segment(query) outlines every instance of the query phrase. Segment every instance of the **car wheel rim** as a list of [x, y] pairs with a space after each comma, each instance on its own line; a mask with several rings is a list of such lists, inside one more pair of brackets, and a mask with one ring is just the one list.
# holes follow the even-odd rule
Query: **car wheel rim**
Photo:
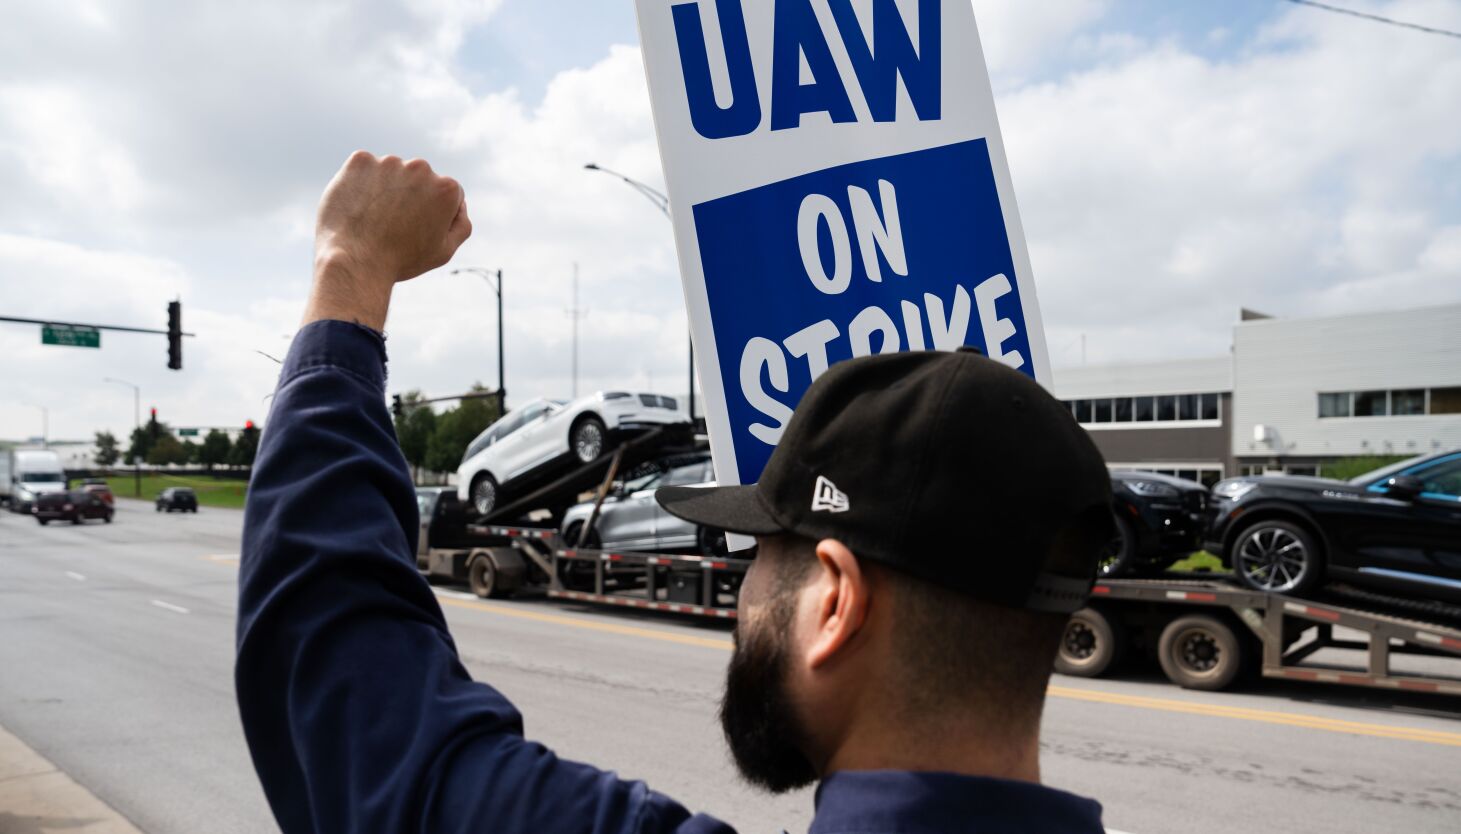
[[1266, 591], [1281, 592], [1296, 588], [1307, 573], [1309, 559], [1304, 543], [1293, 533], [1280, 527], [1259, 527], [1246, 536], [1238, 551], [1239, 566], [1245, 578], [1253, 585]]
[[580, 425], [575, 434], [575, 450], [580, 460], [586, 463], [595, 460], [603, 453], [603, 430], [597, 423], [590, 421]]
[[1063, 642], [1066, 656], [1070, 659], [1083, 662], [1088, 660], [1095, 654], [1096, 640], [1094, 633], [1086, 624], [1078, 622], [1071, 622], [1067, 627]]
[[480, 514], [486, 514], [492, 511], [495, 505], [495, 486], [490, 480], [484, 479], [477, 484], [473, 492], [473, 499], [475, 507]]
[[1117, 568], [1123, 548], [1123, 540], [1119, 535], [1103, 548], [1098, 565], [1098, 573], [1103, 576], [1109, 575]]
[[1221, 651], [1215, 639], [1205, 631], [1194, 630], [1182, 634], [1176, 642], [1177, 658], [1185, 668], [1196, 674], [1211, 674], [1221, 663]]

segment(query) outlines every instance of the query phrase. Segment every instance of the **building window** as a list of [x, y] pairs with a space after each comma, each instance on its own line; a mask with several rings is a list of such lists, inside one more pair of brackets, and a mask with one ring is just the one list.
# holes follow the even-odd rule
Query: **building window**
[[1426, 413], [1426, 391], [1422, 389], [1391, 391], [1391, 414], [1397, 416], [1422, 415]]
[[1134, 397], [1133, 399], [1135, 416], [1134, 417], [1135, 421], [1140, 422], [1149, 422], [1155, 419], [1155, 397], [1150, 396]]
[[1177, 398], [1172, 395], [1163, 395], [1157, 397], [1157, 408], [1158, 420], [1163, 421], [1174, 421], [1178, 419], [1177, 406]]
[[1389, 415], [1388, 402], [1388, 391], [1365, 391], [1354, 393], [1354, 416], [1358, 417], [1369, 416], [1385, 416]]
[[1461, 414], [1461, 387], [1452, 387], [1450, 388], [1435, 388], [1429, 390], [1429, 414]]
[[1127, 423], [1132, 422], [1133, 418], [1132, 399], [1128, 397], [1124, 397], [1114, 399], [1114, 422], [1123, 423]]
[[1461, 414], [1461, 387], [1426, 389], [1373, 390], [1354, 392], [1322, 392], [1318, 394], [1318, 414], [1320, 418], [1405, 416]]
[[1148, 472], [1180, 478], [1200, 483], [1210, 488], [1224, 478], [1224, 468], [1219, 464], [1129, 463], [1107, 465], [1110, 469], [1120, 471]]
[[1219, 406], [1220, 398], [1218, 394], [1214, 393], [1200, 394], [1201, 399], [1200, 406], [1200, 419], [1207, 420], [1215, 420], [1219, 419]]
[[1078, 400], [1074, 402], [1076, 420], [1080, 423], [1090, 423], [1092, 416], [1091, 400]]
[[1093, 401], [1093, 422], [1098, 423], [1107, 423], [1112, 422], [1112, 404], [1110, 399], [1099, 399]]

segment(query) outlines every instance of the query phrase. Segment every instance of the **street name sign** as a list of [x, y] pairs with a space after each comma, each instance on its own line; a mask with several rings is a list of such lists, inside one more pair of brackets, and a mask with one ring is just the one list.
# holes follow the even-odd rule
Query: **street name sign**
[[636, 0], [641, 40], [718, 481], [729, 484], [756, 482], [803, 392], [829, 365], [858, 355], [972, 346], [1049, 386], [1050, 372], [1033, 280], [970, 0]]
[[195, 428], [182, 428], [178, 430], [178, 437], [197, 437], [199, 434], [199, 429]]
[[44, 324], [42, 328], [42, 344], [51, 345], [91, 348], [100, 348], [100, 332], [97, 328], [60, 324]]

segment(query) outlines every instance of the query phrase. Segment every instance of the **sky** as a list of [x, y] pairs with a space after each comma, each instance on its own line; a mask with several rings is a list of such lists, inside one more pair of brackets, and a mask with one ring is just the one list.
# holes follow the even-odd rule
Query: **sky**
[[[9, 7], [0, 34], [0, 316], [164, 328], [168, 300], [184, 302], [185, 370], [168, 371], [164, 337], [104, 332], [101, 350], [42, 346], [37, 326], [0, 324], [0, 439], [53, 438], [83, 439], [102, 429], [125, 435], [133, 421], [133, 390], [173, 426], [236, 426], [263, 419], [309, 283], [315, 201], [337, 167], [353, 149], [423, 157], [464, 184], [476, 231], [449, 267], [399, 286], [388, 326], [391, 392], [419, 389], [435, 397], [497, 382], [495, 295], [485, 280], [448, 271], [465, 265], [504, 270], [508, 401], [572, 394], [571, 315], [576, 264], [581, 314], [578, 392], [638, 386], [680, 395], [686, 388], [686, 322], [669, 224], [647, 199], [583, 165], [593, 161], [663, 188], [630, 0], [374, 0], [370, 2], [51, 0]], [[1277, 0], [1182, 2], [1163, 0], [974, 0], [1054, 366], [1222, 355], [1240, 305], [1280, 316], [1313, 316], [1461, 301], [1461, 41], [1366, 22]], [[1461, 4], [1451, 0], [1332, 0], [1341, 6], [1461, 31]]]

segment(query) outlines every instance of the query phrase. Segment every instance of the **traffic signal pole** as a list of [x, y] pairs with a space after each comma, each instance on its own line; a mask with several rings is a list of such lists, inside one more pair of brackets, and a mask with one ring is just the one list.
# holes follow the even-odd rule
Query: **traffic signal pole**
[[[0, 323], [5, 323], [39, 325], [43, 328], [50, 327], [61, 327], [83, 331], [107, 331], [166, 335], [169, 339], [169, 356], [168, 367], [174, 370], [180, 370], [182, 366], [182, 356], [181, 341], [182, 337], [193, 337], [197, 334], [181, 331], [181, 301], [173, 301], [168, 304], [169, 323], [168, 329], [164, 330], [123, 326], [68, 322], [4, 316], [0, 316]], [[97, 347], [93, 344], [87, 347]]]

